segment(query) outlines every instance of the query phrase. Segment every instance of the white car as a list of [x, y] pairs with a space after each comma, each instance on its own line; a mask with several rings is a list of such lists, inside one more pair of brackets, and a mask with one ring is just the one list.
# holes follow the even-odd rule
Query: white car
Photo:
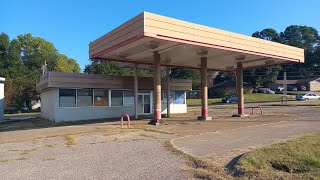
[[300, 94], [296, 96], [296, 100], [320, 100], [320, 96], [316, 94], [312, 93], [308, 93], [304, 94]]

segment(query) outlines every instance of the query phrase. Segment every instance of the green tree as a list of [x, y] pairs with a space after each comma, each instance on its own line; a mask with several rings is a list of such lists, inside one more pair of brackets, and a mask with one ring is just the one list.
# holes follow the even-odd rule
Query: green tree
[[172, 78], [185, 79], [191, 79], [192, 81], [192, 89], [199, 89], [200, 87], [200, 82], [201, 80], [200, 75], [200, 71], [196, 69], [192, 69], [178, 68], [173, 68], [171, 71], [170, 77]]
[[15, 39], [10, 40], [9, 36], [4, 33], [0, 33], [0, 76], [6, 78], [5, 88], [6, 106], [14, 104], [21, 107], [27, 100], [33, 97], [37, 97], [40, 95], [35, 91], [36, 82], [41, 75], [41, 68], [45, 61], [47, 62], [49, 70], [56, 70], [66, 72], [80, 72], [80, 66], [75, 60], [64, 55], [60, 55], [52, 43], [45, 40], [39, 37], [33, 37], [30, 33], [20, 35]]
[[10, 43], [9, 36], [7, 35], [8, 34], [2, 33], [0, 35], [0, 68], [4, 69], [5, 68], [7, 67], [8, 61], [8, 52], [10, 47]]
[[[254, 88], [256, 88], [261, 85], [266, 86], [270, 83], [274, 83], [277, 79], [277, 77], [282, 68], [281, 66], [270, 66], [272, 67], [261, 68], [257, 68], [250, 70], [244, 71], [244, 81], [248, 83]], [[252, 36], [258, 38], [270, 41], [282, 43], [282, 39], [277, 31], [271, 28], [268, 28], [261, 31], [258, 31], [252, 34]]]
[[268, 29], [265, 29], [261, 31], [256, 31], [256, 32], [252, 34], [252, 36], [258, 38], [270, 41], [278, 42], [282, 42], [282, 40], [280, 36], [276, 31], [277, 30], [275, 30], [271, 28], [266, 28]]
[[52, 43], [38, 37], [34, 37], [29, 33], [27, 34], [20, 35], [19, 34], [18, 39], [20, 43], [22, 52], [22, 59], [26, 67], [32, 70], [39, 70], [45, 62], [46, 61], [48, 65], [48, 70], [53, 70], [56, 64], [56, 61], [59, 55], [56, 49]]
[[79, 65], [75, 59], [69, 58], [68, 57], [67, 63], [70, 68], [72, 72], [80, 72], [81, 70]]
[[[88, 74], [101, 74], [105, 75], [124, 76], [133, 76], [134, 72], [133, 73], [133, 68], [126, 68], [119, 66], [119, 64], [115, 62], [103, 60], [104, 61], [91, 61], [91, 64], [86, 65], [84, 69], [84, 72]], [[138, 67], [138, 76], [143, 77], [151, 77], [154, 75], [153, 74], [150, 70], [146, 69], [139, 69]]]

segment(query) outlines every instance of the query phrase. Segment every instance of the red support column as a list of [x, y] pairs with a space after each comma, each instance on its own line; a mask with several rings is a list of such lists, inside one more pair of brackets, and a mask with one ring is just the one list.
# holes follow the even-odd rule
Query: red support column
[[153, 120], [150, 121], [149, 124], [158, 125], [159, 125], [161, 117], [161, 69], [160, 58], [160, 54], [156, 51], [155, 51], [153, 56], [154, 58], [154, 92], [153, 90], [154, 96], [154, 116]]
[[244, 105], [243, 88], [243, 73], [242, 64], [243, 63], [239, 62], [237, 64], [237, 75], [236, 73], [237, 79], [236, 77], [237, 81], [237, 86], [238, 102], [238, 114], [240, 115], [244, 115]]
[[207, 78], [207, 57], [201, 57], [201, 116], [198, 117], [198, 120], [211, 120], [212, 118], [208, 116], [208, 95]]
[[233, 117], [243, 117], [248, 116], [248, 115], [244, 113], [244, 103], [243, 86], [243, 66], [241, 62], [239, 62], [237, 63], [236, 80], [237, 87], [238, 104], [238, 114], [234, 114]]

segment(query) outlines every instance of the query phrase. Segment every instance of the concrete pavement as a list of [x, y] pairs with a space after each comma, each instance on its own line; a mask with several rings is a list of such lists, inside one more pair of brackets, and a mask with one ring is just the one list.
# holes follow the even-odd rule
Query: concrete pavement
[[274, 143], [291, 137], [300, 135], [311, 132], [320, 131], [320, 120], [303, 120], [298, 121], [287, 121], [268, 124], [254, 126], [241, 128], [219, 132], [206, 133], [200, 135], [188, 136], [175, 139], [171, 142], [179, 149], [189, 154], [196, 156], [204, 156], [217, 158], [222, 157], [234, 156], [248, 151], [253, 148], [263, 145]]

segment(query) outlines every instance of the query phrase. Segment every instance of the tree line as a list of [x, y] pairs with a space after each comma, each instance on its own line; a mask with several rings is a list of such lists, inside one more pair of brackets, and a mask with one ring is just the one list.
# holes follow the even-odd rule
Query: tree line
[[80, 67], [76, 60], [58, 52], [58, 51], [52, 43], [40, 37], [33, 37], [30, 33], [26, 34], [22, 34], [12, 39], [5, 33], [0, 33], [0, 77], [6, 77], [5, 88], [5, 107], [15, 105], [13, 106], [22, 107], [32, 99], [39, 99], [39, 95], [35, 89], [36, 83], [42, 74], [42, 68], [46, 61], [48, 70], [64, 72], [80, 72]]

